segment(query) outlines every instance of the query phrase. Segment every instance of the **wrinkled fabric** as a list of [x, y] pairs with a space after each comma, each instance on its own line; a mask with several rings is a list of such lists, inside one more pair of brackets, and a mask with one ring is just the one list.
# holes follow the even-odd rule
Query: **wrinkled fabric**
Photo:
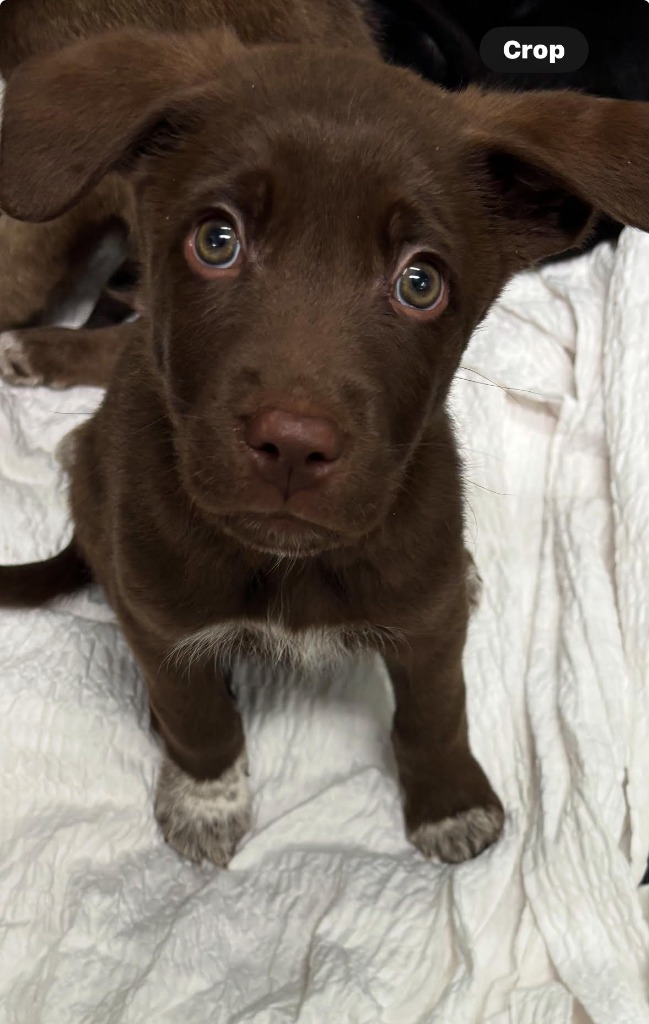
[[[649, 936], [640, 889], [649, 841], [649, 237], [628, 231], [616, 252], [606, 246], [577, 261], [518, 277], [507, 289], [470, 346], [453, 389], [452, 405], [467, 471], [467, 538], [485, 582], [481, 604], [473, 619], [465, 659], [472, 743], [508, 810], [504, 838], [477, 860], [455, 868], [426, 862], [405, 840], [389, 739], [392, 699], [381, 663], [370, 660], [312, 681], [241, 669], [236, 684], [247, 730], [254, 796], [254, 826], [228, 872], [182, 862], [163, 842], [152, 818], [152, 794], [160, 751], [149, 730], [143, 684], [101, 592], [96, 588], [37, 612], [0, 612], [0, 1020], [5, 1024], [289, 1024], [649, 1024], [648, 984]], [[52, 454], [58, 441], [98, 404], [99, 391], [26, 391], [0, 386], [0, 561], [17, 562], [52, 555], [70, 536], [64, 480]]]

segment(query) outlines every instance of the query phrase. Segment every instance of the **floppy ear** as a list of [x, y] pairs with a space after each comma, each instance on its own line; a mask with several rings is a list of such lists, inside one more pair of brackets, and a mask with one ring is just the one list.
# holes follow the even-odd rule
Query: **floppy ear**
[[222, 30], [197, 35], [174, 35], [131, 30], [107, 33], [69, 46], [57, 53], [25, 62], [13, 73], [6, 87], [0, 146], [0, 208], [15, 219], [41, 222], [54, 218], [69, 209], [109, 171], [125, 165], [136, 150], [164, 130], [165, 122], [183, 96], [209, 82], [210, 69], [241, 46], [234, 36]]
[[519, 267], [576, 246], [585, 239], [600, 215], [649, 232], [649, 103], [596, 98], [569, 91], [526, 93], [488, 93], [472, 88], [457, 97], [469, 118], [468, 134], [473, 152], [478, 158], [489, 198], [509, 237], [511, 259]]

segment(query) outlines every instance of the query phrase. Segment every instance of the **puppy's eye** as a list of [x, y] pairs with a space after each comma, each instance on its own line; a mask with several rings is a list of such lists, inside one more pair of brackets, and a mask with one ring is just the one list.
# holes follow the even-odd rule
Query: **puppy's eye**
[[422, 313], [429, 313], [438, 309], [445, 299], [446, 287], [444, 276], [436, 266], [425, 258], [415, 258], [401, 272], [396, 280], [395, 295], [400, 304], [408, 309]]
[[192, 269], [202, 276], [213, 277], [225, 272], [233, 273], [237, 270], [243, 253], [243, 247], [236, 228], [233, 223], [224, 216], [215, 216], [200, 223], [186, 238], [184, 249], [186, 259]]
[[195, 251], [200, 260], [207, 266], [223, 269], [233, 266], [241, 252], [241, 245], [236, 230], [232, 224], [226, 220], [220, 218], [206, 221], [197, 228], [194, 238]]

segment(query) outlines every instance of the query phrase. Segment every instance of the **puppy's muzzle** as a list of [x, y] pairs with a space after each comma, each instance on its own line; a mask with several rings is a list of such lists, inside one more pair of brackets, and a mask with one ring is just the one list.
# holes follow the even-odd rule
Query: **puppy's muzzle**
[[262, 410], [246, 422], [245, 440], [255, 476], [266, 484], [270, 484], [279, 490], [285, 500], [297, 491], [313, 488], [334, 473], [345, 448], [344, 435], [335, 422], [329, 419], [312, 416], [300, 416], [278, 409]]

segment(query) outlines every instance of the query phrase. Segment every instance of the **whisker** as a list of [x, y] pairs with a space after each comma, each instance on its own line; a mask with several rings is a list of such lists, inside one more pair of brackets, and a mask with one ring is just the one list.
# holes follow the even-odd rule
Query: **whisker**
[[505, 497], [512, 497], [514, 492], [501, 492], [488, 487], [475, 481], [471, 480], [467, 480], [466, 482], [468, 486], [473, 487], [477, 487], [492, 494]]
[[528, 389], [499, 384], [491, 379], [481, 372], [469, 366], [462, 365], [459, 367], [469, 373], [475, 374], [483, 378], [482, 382], [471, 378], [463, 377], [457, 374], [454, 376], [454, 380], [468, 382], [497, 388], [510, 395], [515, 398], [514, 393], [531, 395], [543, 399], [547, 399], [547, 396], [540, 392]]

